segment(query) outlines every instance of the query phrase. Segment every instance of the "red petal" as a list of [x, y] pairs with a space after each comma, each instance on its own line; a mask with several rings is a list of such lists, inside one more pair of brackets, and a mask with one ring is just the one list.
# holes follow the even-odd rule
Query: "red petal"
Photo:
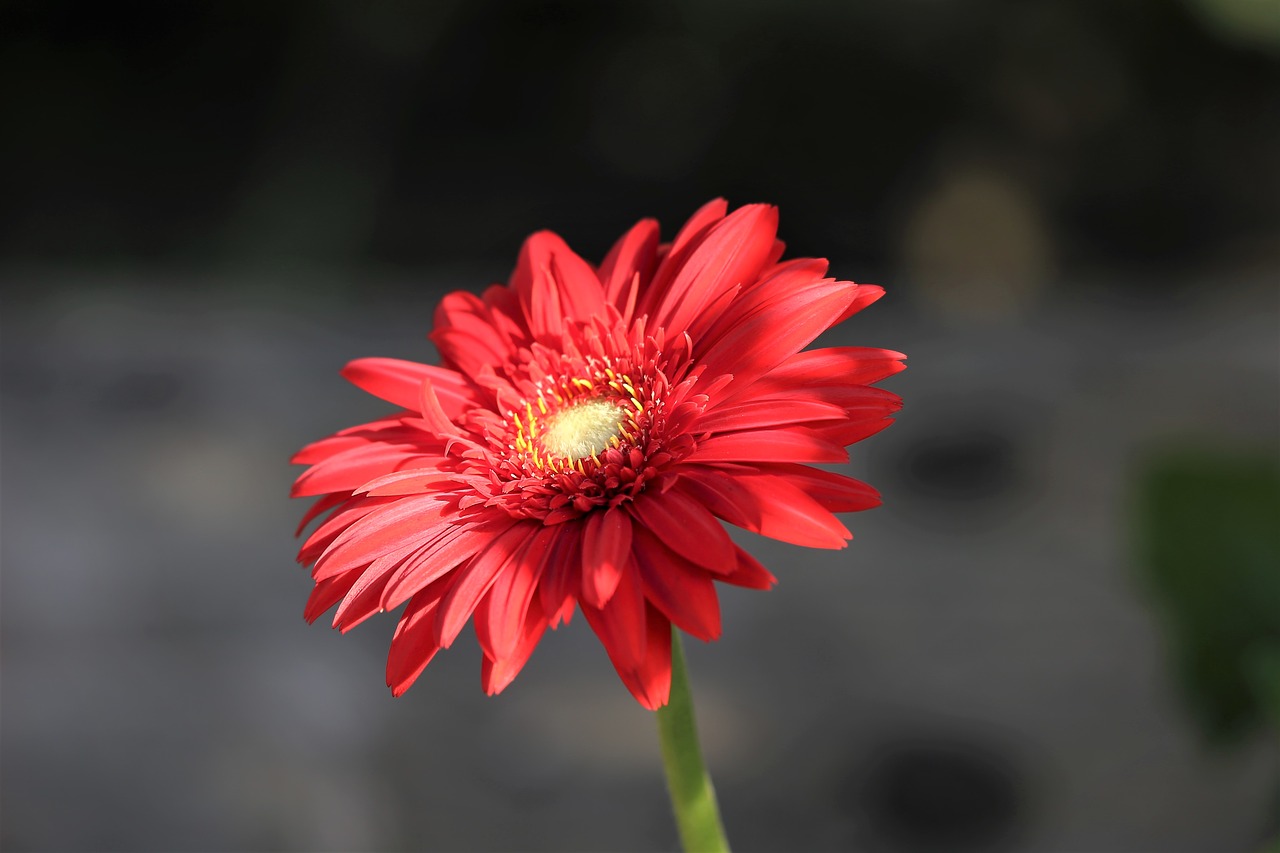
[[731, 389], [745, 387], [814, 340], [821, 333], [831, 327], [852, 299], [859, 286], [846, 282], [831, 282], [823, 281], [774, 300], [758, 312], [731, 329], [704, 354], [700, 368], [693, 370], [712, 378], [725, 372], [735, 376]]
[[809, 385], [830, 383], [868, 385], [904, 370], [904, 354], [890, 350], [859, 347], [839, 347], [813, 350], [798, 353], [785, 361], [769, 373], [765, 379], [782, 385], [791, 384]]
[[351, 495], [343, 491], [329, 494], [316, 500], [304, 515], [295, 530], [295, 537], [300, 536], [309, 523], [327, 511], [336, 507], [351, 499]]
[[304, 609], [304, 619], [309, 623], [313, 623], [316, 619], [344, 597], [359, 578], [359, 573], [352, 572], [325, 580], [316, 584], [311, 593]]
[[421, 384], [419, 390], [419, 410], [422, 414], [422, 420], [426, 428], [442, 439], [461, 435], [461, 431], [448, 417], [436, 393], [433, 383], [425, 379]]
[[436, 611], [445, 586], [441, 583], [421, 591], [411, 599], [398, 624], [391, 643], [387, 666], [387, 683], [396, 697], [400, 696], [409, 688], [440, 648], [435, 639], [434, 623]]
[[390, 577], [389, 572], [378, 570], [367, 570], [359, 575], [340, 603], [333, 618], [333, 627], [345, 633], [381, 610], [378, 602]]
[[717, 198], [709, 201], [692, 214], [677, 234], [672, 242], [669, 254], [678, 253], [706, 233], [710, 227], [725, 217], [728, 207], [728, 202], [722, 198]]
[[756, 465], [764, 473], [782, 477], [815, 499], [827, 509], [833, 512], [863, 511], [881, 505], [880, 493], [874, 488], [851, 477], [798, 464]]
[[457, 372], [444, 368], [391, 358], [362, 358], [349, 363], [339, 372], [348, 380], [363, 390], [402, 408], [416, 411], [419, 401], [419, 387], [424, 380], [432, 380], [443, 403], [456, 414], [475, 404], [474, 392], [464, 378]]
[[802, 399], [782, 401], [775, 399], [751, 399], [736, 405], [717, 408], [707, 412], [697, 421], [696, 432], [720, 433], [741, 430], [750, 430], [796, 424], [804, 424], [816, 421], [844, 420], [846, 416], [845, 409], [830, 403]]
[[397, 571], [387, 588], [383, 600], [383, 607], [388, 610], [393, 609], [427, 584], [448, 573], [471, 558], [515, 521], [510, 518], [494, 517], [483, 522], [461, 527], [456, 531], [444, 536], [419, 558], [408, 562]]
[[613, 595], [606, 606], [598, 609], [582, 601], [582, 610], [589, 623], [605, 647], [616, 666], [632, 669], [641, 665], [644, 661], [647, 638], [645, 603], [641, 582], [636, 564], [632, 561], [627, 565]]
[[389, 504], [393, 500], [388, 498], [367, 498], [355, 499], [336, 511], [311, 533], [300, 550], [298, 556], [298, 561], [305, 565], [313, 564], [345, 530], [357, 521]]
[[552, 285], [560, 300], [565, 317], [579, 321], [585, 321], [603, 313], [605, 306], [604, 291], [595, 270], [584, 260], [560, 241], [562, 248], [550, 257], [549, 270], [553, 277]]
[[[531, 601], [529, 610], [516, 646], [509, 652], [496, 658], [483, 657], [481, 672], [482, 687], [488, 695], [495, 695], [511, 683], [527, 661], [547, 627], [547, 620], [542, 613], [536, 598]], [[477, 631], [483, 630], [479, 623], [482, 617], [483, 610], [477, 610]]]
[[350, 492], [374, 479], [403, 468], [437, 461], [434, 457], [422, 455], [423, 449], [388, 443], [384, 444], [366, 444], [344, 451], [315, 464], [296, 479], [291, 491], [291, 497], [304, 497], [337, 492]]
[[783, 478], [763, 475], [751, 476], [726, 474], [709, 467], [690, 466], [683, 470], [674, 489], [682, 490], [730, 523], [775, 539], [803, 546], [833, 549], [843, 548], [851, 535], [827, 509]]
[[431, 553], [439, 548], [439, 538], [427, 533], [405, 543], [402, 547], [380, 556], [363, 569], [352, 570], [337, 577], [358, 576], [336, 611], [333, 620], [333, 625], [345, 633], [374, 614], [386, 609], [385, 603], [388, 589], [404, 566], [419, 560], [424, 553]]
[[717, 198], [707, 203], [692, 215], [682, 227], [670, 245], [659, 247], [659, 263], [637, 309], [637, 315], [650, 313], [660, 301], [670, 283], [711, 228], [725, 217], [728, 205], [724, 199]]
[[740, 208], [712, 227], [683, 264], [651, 314], [652, 327], [664, 327], [669, 331], [684, 331], [703, 308], [728, 288], [754, 280], [772, 253], [778, 218], [776, 207], [756, 204]]
[[630, 512], [651, 532], [675, 552], [711, 571], [722, 574], [730, 571], [736, 560], [732, 541], [720, 523], [705, 507], [682, 492], [670, 490], [665, 493], [643, 495], [629, 505]]
[[653, 605], [646, 607], [646, 629], [647, 637], [645, 658], [637, 667], [623, 668], [613, 659], [615, 668], [624, 684], [641, 705], [649, 710], [656, 710], [668, 703], [671, 679], [671, 649], [672, 629], [671, 624]]
[[537, 340], [558, 340], [566, 319], [586, 320], [604, 311], [604, 294], [598, 278], [590, 266], [568, 247], [559, 236], [549, 231], [542, 231], [529, 236], [523, 245], [510, 284], [517, 294], [530, 329]]
[[407, 542], [417, 538], [439, 521], [446, 508], [445, 502], [437, 495], [425, 495], [404, 498], [379, 505], [376, 510], [349, 525], [318, 558], [315, 575], [319, 578], [366, 565], [385, 553], [395, 550]]
[[583, 534], [582, 522], [575, 521], [552, 527], [557, 533], [550, 547], [547, 562], [539, 588], [539, 594], [542, 610], [551, 621], [551, 627], [556, 627], [565, 611], [572, 612], [572, 605], [581, 586], [581, 550]]
[[857, 295], [853, 301], [834, 323], [838, 324], [848, 319], [853, 315], [881, 298], [885, 293], [882, 287], [875, 285], [864, 284], [859, 286]]
[[822, 384], [803, 384], [791, 381], [779, 381], [770, 374], [758, 380], [743, 394], [738, 395], [733, 405], [748, 402], [771, 402], [777, 406], [785, 408], [798, 401], [818, 401], [840, 407], [848, 417], [883, 417], [899, 411], [902, 406], [901, 398], [896, 394], [881, 388], [833, 381]]
[[514, 524], [491, 540], [487, 547], [457, 572], [449, 591], [443, 599], [436, 621], [436, 641], [444, 648], [449, 647], [484, 596], [503, 571], [518, 571], [523, 553], [538, 525], [535, 521]]
[[717, 639], [721, 632], [720, 610], [714, 584], [706, 571], [665, 547], [643, 527], [635, 531], [635, 546], [636, 560], [646, 598], [676, 625], [695, 637], [707, 641]]
[[861, 418], [841, 424], [818, 428], [814, 431], [827, 440], [842, 446], [846, 446], [862, 440], [888, 427], [894, 422], [893, 418], [885, 416], [870, 418]]
[[291, 464], [314, 464], [346, 450], [372, 443], [411, 443], [410, 432], [403, 427], [401, 416], [397, 415], [342, 430], [336, 434], [309, 444], [293, 455], [290, 460]]
[[457, 486], [458, 474], [429, 467], [424, 467], [400, 471], [379, 477], [364, 484], [356, 490], [356, 494], [366, 494], [372, 496], [398, 496], [416, 494], [440, 490], [442, 486]]
[[718, 435], [699, 441], [696, 449], [686, 458], [686, 462], [847, 462], [849, 457], [843, 446], [829, 442], [810, 429], [793, 428], [789, 429], [758, 430]]
[[594, 607], [601, 608], [606, 605], [616, 589], [630, 554], [632, 539], [632, 523], [624, 511], [614, 508], [603, 512], [597, 511], [590, 514], [585, 521], [582, 554], [582, 600]]
[[692, 323], [691, 332], [698, 340], [701, 351], [708, 349], [727, 333], [772, 303], [812, 286], [833, 281], [826, 278], [828, 263], [822, 259], [801, 258], [789, 261], [762, 272], [755, 281], [743, 283], [732, 303], [707, 312]]
[[515, 351], [516, 345], [511, 338], [508, 327], [495, 309], [473, 294], [465, 291], [447, 293], [435, 311], [434, 328], [429, 337], [436, 346], [445, 362], [456, 367], [467, 376], [476, 376], [481, 367], [488, 365], [503, 365]]
[[504, 660], [515, 654], [522, 639], [527, 633], [527, 617], [532, 606], [546, 627], [536, 597], [537, 587], [544, 571], [557, 533], [555, 528], [539, 527], [532, 536], [517, 565], [502, 573], [476, 611], [476, 633], [486, 656], [493, 660]]
[[626, 310], [627, 295], [638, 273], [641, 281], [647, 282], [653, 273], [659, 236], [659, 225], [655, 220], [646, 219], [639, 222], [617, 241], [603, 261], [598, 272], [598, 277], [603, 287], [605, 300], [619, 309], [627, 321], [631, 316]]
[[747, 588], [767, 590], [777, 583], [777, 579], [747, 552], [741, 548], [737, 548], [737, 563], [733, 573], [722, 579], [727, 583]]

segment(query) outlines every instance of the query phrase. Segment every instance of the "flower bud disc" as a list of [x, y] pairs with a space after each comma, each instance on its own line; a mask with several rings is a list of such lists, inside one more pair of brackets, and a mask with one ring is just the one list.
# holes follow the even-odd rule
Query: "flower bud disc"
[[558, 411], [548, 419], [539, 437], [544, 450], [550, 455], [575, 461], [598, 454], [605, 450], [618, 435], [625, 412], [612, 401], [596, 398], [582, 401]]

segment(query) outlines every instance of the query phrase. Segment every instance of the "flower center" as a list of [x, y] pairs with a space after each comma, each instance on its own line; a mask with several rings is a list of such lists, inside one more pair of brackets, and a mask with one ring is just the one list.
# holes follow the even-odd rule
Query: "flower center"
[[[642, 461], [651, 426], [653, 401], [647, 387], [637, 388], [629, 376], [606, 365], [590, 365], [578, 375], [568, 375], [547, 382], [546, 377], [524, 390], [528, 395], [517, 408], [508, 411], [505, 423], [490, 435], [513, 466], [506, 473], [506, 479], [517, 480], [527, 477], [594, 477], [606, 468], [630, 462], [630, 453], [638, 452]], [[627, 450], [627, 460], [617, 454]]]
[[574, 461], [599, 454], [616, 441], [625, 413], [621, 407], [608, 400], [597, 398], [589, 398], [560, 410], [548, 418], [538, 437], [543, 448], [549, 455]]

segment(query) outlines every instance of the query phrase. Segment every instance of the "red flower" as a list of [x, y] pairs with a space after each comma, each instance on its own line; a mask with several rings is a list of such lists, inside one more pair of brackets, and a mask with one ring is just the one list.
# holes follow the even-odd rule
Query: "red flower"
[[376, 613], [406, 604], [391, 645], [386, 676], [395, 696], [406, 691], [439, 649], [450, 646], [470, 617], [484, 654], [482, 681], [487, 694], [498, 693], [515, 677], [548, 627], [554, 628], [580, 607], [630, 692], [648, 709], [666, 704], [670, 681], [671, 623], [705, 641], [722, 631], [715, 582], [766, 590], [776, 579], [728, 537], [718, 519], [785, 542], [820, 548], [843, 548], [851, 535], [832, 513], [866, 509], [880, 503], [872, 487], [807, 464], [847, 461], [846, 446], [881, 430], [901, 404], [897, 395], [867, 386], [902, 369], [900, 352], [848, 347], [800, 351], [821, 333], [882, 296], [882, 288], [825, 278], [827, 262], [808, 258], [780, 262], [776, 208], [753, 204], [729, 213], [721, 199], [699, 209], [669, 244], [659, 244], [657, 223], [646, 219], [630, 229], [595, 269], [550, 231], [526, 239], [509, 286], [448, 294], [437, 309], [432, 337], [444, 367], [382, 358], [356, 359], [342, 373], [357, 386], [401, 408], [397, 413], [309, 445], [292, 460], [312, 466], [294, 483], [293, 496], [321, 496], [302, 523], [328, 513], [299, 552], [316, 583], [304, 613], [309, 622], [338, 603], [333, 625], [344, 632]]

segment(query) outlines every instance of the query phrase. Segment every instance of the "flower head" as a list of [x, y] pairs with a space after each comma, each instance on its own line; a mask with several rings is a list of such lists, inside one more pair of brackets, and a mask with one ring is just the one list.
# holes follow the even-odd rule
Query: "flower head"
[[851, 535], [832, 513], [875, 507], [880, 499], [870, 486], [810, 464], [847, 461], [846, 446], [881, 430], [900, 406], [899, 397], [868, 385], [902, 369], [900, 352], [848, 347], [801, 351], [821, 333], [882, 296], [882, 288], [827, 278], [825, 260], [782, 261], [775, 207], [749, 204], [730, 213], [721, 199], [696, 212], [670, 243], [659, 243], [657, 222], [641, 220], [594, 269], [552, 232], [534, 233], [524, 244], [509, 285], [447, 295], [437, 308], [432, 336], [443, 366], [372, 357], [349, 363], [342, 375], [401, 411], [308, 445], [292, 461], [310, 466], [295, 482], [293, 496], [320, 496], [300, 528], [324, 515], [299, 552], [316, 582], [304, 613], [310, 621], [337, 604], [333, 625], [345, 632], [377, 612], [405, 606], [392, 640], [386, 678], [396, 696], [412, 684], [439, 649], [449, 647], [470, 618], [483, 651], [482, 684], [495, 694], [515, 678], [544, 632], [581, 610], [630, 692], [648, 709], [666, 704], [671, 677], [671, 624], [706, 641], [721, 634], [716, 582], [765, 590], [776, 579], [729, 538], [720, 520], [788, 543], [821, 548], [843, 548]]

